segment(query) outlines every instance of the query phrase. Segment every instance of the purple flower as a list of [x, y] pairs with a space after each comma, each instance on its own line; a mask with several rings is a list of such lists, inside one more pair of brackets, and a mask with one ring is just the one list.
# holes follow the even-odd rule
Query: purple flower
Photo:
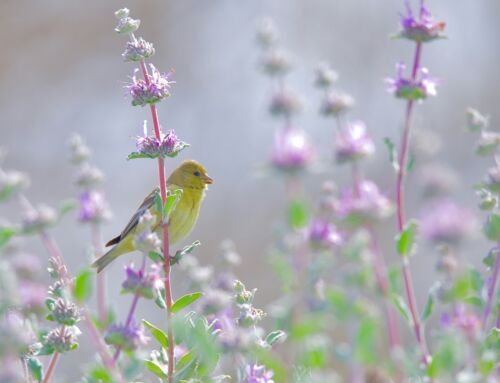
[[43, 312], [45, 307], [46, 292], [46, 288], [43, 284], [27, 281], [23, 281], [19, 286], [19, 292], [21, 308], [26, 311], [33, 312]]
[[174, 157], [183, 149], [190, 145], [178, 139], [173, 130], [170, 130], [165, 133], [161, 132], [161, 139], [159, 140], [154, 136], [148, 136], [147, 126], [147, 122], [144, 120], [144, 136], [136, 136], [136, 144], [137, 152], [134, 152], [129, 155], [128, 159], [139, 158], [157, 158]]
[[144, 332], [144, 328], [142, 325], [138, 325], [132, 320], [128, 326], [120, 324], [119, 325], [115, 324], [110, 326], [105, 337], [105, 342], [110, 345], [114, 345], [118, 347], [122, 347], [125, 351], [131, 351], [136, 349], [140, 346], [147, 343], [147, 341], [150, 339], [145, 336]]
[[296, 128], [284, 128], [276, 132], [275, 137], [274, 146], [272, 154], [272, 163], [277, 169], [288, 171], [294, 171], [301, 170], [309, 164], [313, 158], [314, 152], [312, 147], [306, 134], [303, 130]]
[[125, 281], [122, 284], [122, 293], [128, 293], [135, 294], [148, 299], [153, 299], [158, 288], [162, 283], [160, 275], [160, 268], [155, 264], [152, 265], [149, 272], [145, 272], [141, 269], [135, 270], [133, 263], [125, 267], [126, 277]]
[[342, 237], [341, 235], [334, 225], [325, 220], [319, 219], [314, 219], [311, 224], [308, 231], [308, 237], [309, 241], [313, 248], [320, 249], [326, 249], [334, 247], [340, 245], [342, 242]]
[[474, 313], [468, 310], [464, 304], [459, 304], [454, 307], [452, 314], [444, 313], [441, 318], [441, 323], [443, 327], [448, 328], [454, 328], [461, 331], [465, 336], [468, 340], [473, 341], [477, 339], [481, 332], [481, 327], [482, 327], [480, 318]]
[[290, 69], [290, 60], [287, 53], [283, 51], [279, 50], [272, 50], [266, 53], [265, 53], [261, 61], [262, 67], [265, 73], [271, 76], [279, 75], [283, 75], [287, 73]]
[[422, 235], [429, 241], [437, 243], [445, 242], [448, 243], [456, 243], [465, 237], [470, 236], [474, 231], [476, 227], [476, 221], [475, 217], [469, 210], [462, 208], [453, 202], [447, 199], [442, 199], [431, 202], [423, 212], [420, 223]]
[[349, 94], [339, 91], [330, 91], [325, 97], [323, 101], [320, 109], [320, 113], [327, 117], [331, 116], [336, 117], [352, 108], [354, 104], [354, 100]]
[[274, 95], [271, 100], [270, 109], [271, 114], [278, 116], [283, 116], [288, 117], [301, 111], [302, 107], [302, 102], [299, 96], [294, 92], [290, 90], [282, 90], [275, 94]]
[[337, 161], [341, 163], [345, 162], [358, 160], [367, 156], [372, 155], [375, 151], [375, 146], [367, 131], [364, 123], [360, 121], [355, 121], [342, 128], [336, 138], [335, 145], [335, 150]]
[[139, 39], [135, 39], [132, 41], [127, 42], [126, 48], [122, 55], [125, 61], [129, 62], [130, 61], [132, 62], [144, 60], [154, 55], [155, 51], [154, 47], [153, 47], [152, 43], [146, 41], [140, 37]]
[[332, 69], [328, 63], [320, 63], [316, 69], [316, 74], [315, 85], [320, 88], [328, 89], [337, 81], [339, 77], [336, 71]]
[[75, 349], [77, 345], [76, 339], [81, 333], [79, 329], [74, 326], [69, 327], [60, 327], [52, 330], [45, 336], [44, 341], [47, 346], [51, 348], [60, 353], [63, 353]]
[[85, 191], [80, 194], [80, 200], [79, 198], [80, 206], [78, 216], [79, 221], [84, 222], [91, 222], [95, 223], [100, 222], [107, 220], [110, 216], [110, 212], [108, 208], [108, 205], [102, 192], [94, 190]]
[[89, 165], [85, 163], [80, 169], [76, 180], [76, 184], [84, 189], [88, 189], [93, 187], [99, 184], [103, 181], [104, 177], [103, 173], [97, 168]]
[[392, 205], [389, 199], [382, 193], [374, 182], [368, 180], [364, 180], [359, 183], [359, 190], [347, 189], [342, 192], [338, 204], [337, 211], [338, 217], [346, 223], [355, 224], [368, 221], [370, 222], [379, 220], [388, 217], [392, 212]]
[[274, 383], [273, 376], [273, 371], [267, 370], [264, 368], [266, 367], [262, 365], [253, 364], [246, 366], [245, 371], [245, 379], [242, 381], [245, 383]]
[[278, 34], [277, 29], [273, 21], [269, 18], [264, 18], [258, 21], [257, 28], [257, 33], [256, 35], [258, 43], [264, 48], [268, 48], [275, 44], [277, 40]]
[[434, 20], [429, 10], [424, 4], [424, 0], [421, 0], [420, 4], [419, 13], [417, 17], [414, 15], [408, 0], [406, 0], [406, 8], [407, 12], [406, 15], [401, 15], [401, 30], [397, 36], [403, 38], [419, 42], [427, 42], [444, 37], [443, 32], [446, 26], [445, 22]]
[[52, 315], [53, 320], [62, 325], [71, 326], [77, 323], [80, 319], [80, 311], [78, 307], [72, 302], [66, 300], [62, 298], [58, 298], [53, 304], [51, 317]]
[[55, 210], [46, 205], [40, 205], [36, 208], [29, 208], [23, 212], [23, 231], [27, 233], [32, 233], [44, 230], [50, 227], [56, 223], [57, 219], [57, 215]]
[[387, 90], [398, 98], [409, 100], [421, 100], [425, 99], [429, 96], [436, 96], [437, 92], [436, 90], [437, 80], [429, 77], [427, 68], [420, 68], [420, 76], [417, 75], [415, 79], [405, 78], [404, 74], [406, 67], [403, 63], [398, 63], [396, 66], [396, 71], [397, 75], [395, 79], [389, 78], [386, 79], [388, 86]]
[[164, 74], [160, 73], [156, 67], [152, 64], [150, 64], [151, 74], [148, 75], [149, 83], [142, 79], [137, 78], [136, 74], [140, 69], [136, 69], [132, 78], [132, 83], [127, 87], [132, 97], [132, 106], [144, 106], [148, 104], [154, 104], [165, 98], [170, 96], [169, 88], [174, 82], [169, 79], [173, 73], [171, 72]]

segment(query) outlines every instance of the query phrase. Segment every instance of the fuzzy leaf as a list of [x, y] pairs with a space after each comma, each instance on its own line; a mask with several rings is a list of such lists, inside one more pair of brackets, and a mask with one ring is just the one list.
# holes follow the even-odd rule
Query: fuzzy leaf
[[14, 228], [10, 227], [0, 227], [0, 248], [1, 248], [6, 245], [9, 240], [16, 234], [16, 230]]
[[155, 202], [155, 207], [158, 212], [161, 212], [162, 210], [162, 204], [163, 206], [160, 190], [159, 188], [156, 188], [155, 195], [154, 204]]
[[493, 241], [500, 241], [500, 215], [495, 213], [492, 213], [488, 218], [483, 228], [483, 231], [487, 238]]
[[287, 336], [285, 332], [280, 330], [277, 330], [270, 333], [266, 336], [265, 341], [269, 346], [271, 346], [276, 343], [281, 343], [285, 341]]
[[157, 288], [155, 302], [157, 305], [159, 307], [163, 309], [166, 308], [166, 303], [164, 298], [165, 294], [165, 291], [164, 286], [161, 286]]
[[441, 284], [437, 283], [433, 286], [432, 286], [429, 292], [424, 310], [422, 314], [422, 321], [424, 322], [429, 318], [433, 311], [434, 307], [435, 300], [435, 296]]
[[163, 348], [167, 349], [169, 343], [167, 335], [160, 329], [155, 326], [149, 322], [147, 320], [143, 319], [143, 323], [150, 331], [152, 335], [158, 342]]
[[156, 252], [152, 251], [150, 252], [148, 252], [148, 257], [155, 263], [162, 263], [164, 259], [164, 257], [160, 254]]
[[186, 246], [181, 250], [176, 251], [175, 255], [170, 259], [170, 264], [173, 265], [177, 264], [185, 255], [190, 254], [194, 251], [194, 249], [201, 245], [201, 242], [197, 240], [198, 241], [195, 241], [191, 244]]
[[172, 191], [167, 191], [167, 196], [163, 212], [164, 212], [164, 218], [166, 222], [168, 222], [170, 218], [171, 215], [175, 209], [182, 195], [182, 189], [176, 189], [175, 191], [171, 192]]
[[404, 257], [408, 256], [412, 251], [414, 247], [415, 239], [416, 235], [417, 225], [415, 222], [410, 221], [406, 226], [404, 230], [396, 237], [396, 246], [398, 254]]
[[384, 138], [384, 144], [386, 145], [389, 155], [389, 160], [396, 173], [400, 171], [399, 170], [398, 155], [394, 144], [388, 137]]
[[166, 379], [168, 377], [166, 372], [165, 372], [161, 366], [154, 362], [149, 360], [145, 360], [144, 363], [146, 368], [150, 371], [157, 376], [162, 379]]
[[185, 295], [177, 300], [172, 306], [172, 310], [171, 310], [174, 314], [178, 312], [184, 308], [190, 305], [200, 298], [203, 294], [200, 292], [196, 292], [189, 294]]
[[408, 323], [412, 323], [412, 321], [410, 311], [406, 303], [403, 298], [400, 295], [396, 294], [392, 294], [391, 299], [393, 303], [402, 316], [405, 318]]
[[27, 365], [30, 371], [32, 376], [37, 382], [41, 382], [43, 378], [43, 366], [41, 362], [36, 358], [29, 358], [27, 361]]
[[75, 281], [73, 294], [75, 298], [78, 302], [83, 302], [90, 298], [92, 291], [92, 286], [93, 272], [87, 269], [80, 272], [77, 276]]

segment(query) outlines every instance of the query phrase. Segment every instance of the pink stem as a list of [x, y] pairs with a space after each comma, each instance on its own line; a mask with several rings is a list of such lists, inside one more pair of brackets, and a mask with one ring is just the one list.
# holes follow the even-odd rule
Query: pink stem
[[[171, 325], [172, 319], [172, 303], [173, 305], [171, 286], [170, 267], [169, 244], [169, 239], [168, 222], [162, 222], [163, 236], [163, 245], [164, 267], [165, 277], [164, 282], [167, 317], [167, 336], [169, 341], [168, 350], [168, 364], [167, 379], [168, 383], [172, 383], [174, 370], [174, 348], [175, 344], [173, 330]], [[164, 158], [158, 158], [158, 168], [162, 206], [164, 206], [166, 202], [167, 193], [165, 177], [165, 173]], [[150, 107], [152, 116], [155, 135], [158, 140], [161, 140], [161, 130], [156, 107], [153, 103]], [[144, 80], [148, 86], [150, 82], [149, 75], [144, 60], [141, 60], [140, 64], [144, 79]]]
[[[97, 286], [97, 303], [98, 317], [101, 324], [105, 324], [107, 319], [106, 308], [106, 285], [105, 274], [103, 270], [101, 273], [97, 273], [96, 288]], [[92, 225], [92, 238], [95, 257], [96, 259], [101, 257], [103, 254], [102, 239], [101, 234], [100, 227], [98, 223]]]
[[[500, 271], [500, 254], [497, 254], [493, 271], [493, 275], [492, 275], [488, 291], [488, 295], [482, 321], [483, 329], [486, 330], [486, 328], [490, 314], [491, 314], [493, 305], [497, 294], [496, 293]], [[500, 323], [499, 324], [500, 318], [500, 310], [497, 319], [496, 327], [499, 327]]]
[[[399, 156], [399, 167], [397, 177], [396, 193], [398, 232], [403, 232], [405, 224], [404, 207], [404, 179], [408, 158], [409, 147], [411, 128], [411, 121], [413, 108], [414, 104], [413, 100], [408, 100], [406, 108], [405, 121], [404, 128]], [[404, 280], [405, 293], [412, 318], [414, 334], [422, 354], [422, 360], [427, 368], [431, 359], [427, 346], [425, 338], [421, 324], [417, 306], [415, 300], [415, 296], [408, 258], [404, 258], [402, 264], [402, 272]], [[416, 46], [412, 71], [412, 81], [416, 80], [417, 74], [420, 64], [422, 46], [422, 42], [417, 42]]]
[[60, 354], [58, 352], [54, 352], [50, 360], [50, 362], [46, 372], [44, 376], [43, 383], [49, 383], [55, 370]]

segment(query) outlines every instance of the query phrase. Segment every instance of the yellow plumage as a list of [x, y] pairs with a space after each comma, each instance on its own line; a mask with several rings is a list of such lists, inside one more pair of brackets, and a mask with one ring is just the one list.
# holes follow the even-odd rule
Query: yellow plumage
[[[202, 165], [193, 160], [186, 160], [178, 168], [173, 171], [167, 181], [167, 188], [171, 191], [182, 189], [183, 193], [175, 209], [170, 217], [169, 226], [169, 244], [173, 245], [187, 236], [191, 231], [197, 221], [207, 185], [213, 182]], [[156, 217], [156, 222], [161, 222], [161, 213], [156, 209], [155, 198], [156, 190], [153, 190], [145, 199], [120, 235], [108, 242], [106, 246], [115, 245], [111, 250], [94, 262], [92, 266], [99, 272], [115, 259], [121, 255], [135, 250], [133, 242], [137, 225], [141, 216], [147, 211]], [[157, 225], [155, 231], [161, 239], [162, 237], [162, 229], [161, 225]]]

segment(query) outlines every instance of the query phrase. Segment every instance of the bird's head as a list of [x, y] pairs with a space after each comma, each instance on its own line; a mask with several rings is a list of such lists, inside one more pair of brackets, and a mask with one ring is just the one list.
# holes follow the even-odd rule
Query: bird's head
[[212, 184], [213, 180], [207, 173], [205, 168], [198, 162], [194, 160], [185, 160], [179, 167], [174, 170], [168, 180], [168, 183], [177, 185], [181, 187], [184, 187], [202, 190], [206, 188], [208, 184]]

